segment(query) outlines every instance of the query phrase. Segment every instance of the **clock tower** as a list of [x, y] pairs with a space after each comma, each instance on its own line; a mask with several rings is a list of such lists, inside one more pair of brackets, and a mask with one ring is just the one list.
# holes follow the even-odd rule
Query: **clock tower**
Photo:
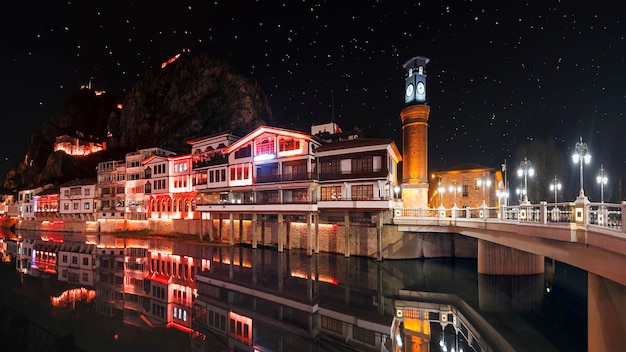
[[403, 163], [402, 196], [405, 208], [427, 208], [429, 183], [428, 174], [428, 131], [427, 131], [430, 108], [427, 104], [426, 83], [426, 72], [425, 67], [430, 59], [420, 56], [416, 56], [407, 61], [402, 67], [408, 72], [405, 81], [405, 105], [400, 114], [402, 122], [402, 147]]
[[407, 76], [405, 80], [405, 104], [410, 105], [416, 103], [426, 104], [426, 74], [425, 67], [429, 60], [428, 58], [420, 56], [416, 56], [407, 61], [402, 67], [407, 70]]

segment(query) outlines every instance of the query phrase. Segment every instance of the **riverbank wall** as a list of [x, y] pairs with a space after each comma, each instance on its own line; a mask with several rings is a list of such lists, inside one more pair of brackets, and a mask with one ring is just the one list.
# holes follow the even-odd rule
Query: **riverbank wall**
[[[245, 219], [152, 219], [148, 220], [102, 219], [70, 217], [59, 218], [53, 216], [34, 219], [19, 219], [14, 222], [16, 231], [26, 231], [88, 233], [138, 232], [157, 235], [162, 234], [176, 234], [197, 236], [198, 240], [225, 243], [252, 245], [254, 236], [259, 246], [289, 249], [306, 249], [310, 244], [313, 252], [324, 252], [384, 259], [406, 259], [448, 257], [463, 258], [476, 258], [478, 250], [477, 241], [473, 238], [451, 233], [410, 233], [400, 232], [395, 224], [385, 223], [378, 227], [373, 223], [347, 222], [320, 223], [315, 226], [299, 221], [270, 219], [260, 219], [255, 222]], [[2, 226], [12, 227], [9, 222], [3, 222]], [[308, 240], [309, 232], [313, 238]]]

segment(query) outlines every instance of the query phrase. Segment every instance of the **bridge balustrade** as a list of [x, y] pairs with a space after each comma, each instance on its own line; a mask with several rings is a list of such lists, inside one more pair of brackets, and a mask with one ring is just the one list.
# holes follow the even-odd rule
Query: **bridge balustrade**
[[622, 214], [624, 203], [620, 204], [594, 203], [590, 203], [590, 211], [589, 224], [595, 226], [603, 227], [620, 231], [623, 229], [623, 225]]
[[575, 223], [575, 203], [552, 203], [546, 204], [547, 210], [547, 217], [546, 221], [554, 223]]
[[[576, 223], [576, 203], [569, 202], [553, 203], [542, 202], [538, 204], [527, 204], [493, 207], [481, 206], [477, 207], [429, 208], [422, 208], [412, 209], [400, 207], [395, 209], [394, 217], [422, 219], [439, 219], [446, 218], [469, 219], [497, 219], [507, 222], [533, 222], [548, 225], [556, 223]], [[585, 207], [588, 214], [586, 225], [605, 228], [626, 233], [625, 219], [621, 216], [626, 210], [626, 200], [620, 204], [598, 203], [586, 203]]]

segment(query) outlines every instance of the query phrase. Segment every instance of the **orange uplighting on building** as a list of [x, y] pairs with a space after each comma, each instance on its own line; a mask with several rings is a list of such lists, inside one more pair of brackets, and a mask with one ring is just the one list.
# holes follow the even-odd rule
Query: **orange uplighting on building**
[[405, 330], [410, 330], [412, 331], [421, 333], [425, 335], [430, 335], [430, 325], [429, 321], [424, 321], [417, 319], [409, 319], [405, 318], [404, 321], [404, 326]]
[[68, 136], [68, 135], [57, 136], [54, 147], [54, 151], [61, 151], [69, 155], [76, 156], [85, 156], [101, 151], [106, 150], [106, 143], [91, 142], [82, 140], [78, 138]]
[[252, 319], [248, 317], [235, 313], [231, 311], [229, 314], [229, 319], [234, 322], [234, 331], [230, 331], [230, 334], [234, 336], [243, 341], [250, 343], [252, 342], [252, 330], [253, 326]]
[[407, 208], [411, 208], [428, 207], [428, 187], [429, 183], [428, 174], [428, 122], [430, 111], [429, 105], [420, 105], [407, 106], [401, 111], [401, 115], [403, 136], [403, 151], [417, 151], [414, 153], [404, 153], [403, 158], [403, 177], [402, 198]]
[[50, 299], [52, 306], [57, 307], [63, 307], [67, 306], [70, 302], [83, 301], [87, 303], [91, 302], [96, 296], [96, 290], [89, 290], [83, 287], [80, 288], [70, 289], [63, 292], [59, 296], [53, 297], [51, 295]]
[[180, 56], [180, 54], [178, 54], [173, 57], [162, 63], [161, 69], [162, 68], [163, 68], [170, 64], [171, 63], [177, 60]]
[[[318, 281], [332, 284], [333, 285], [338, 285], [338, 280], [335, 278], [325, 275], [319, 275], [318, 277]], [[302, 278], [307, 280], [308, 276], [306, 273], [295, 271], [291, 271], [290, 274], [293, 277]]]
[[46, 242], [50, 241], [51, 242], [57, 242], [61, 243], [64, 242], [63, 238], [61, 237], [56, 237], [53, 235], [47, 233], [43, 233], [40, 238], [41, 238], [42, 241]]

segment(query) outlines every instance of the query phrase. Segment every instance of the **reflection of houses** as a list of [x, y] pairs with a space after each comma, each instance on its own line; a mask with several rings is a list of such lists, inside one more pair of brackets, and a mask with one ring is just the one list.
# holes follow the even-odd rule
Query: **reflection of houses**
[[184, 248], [174, 251], [172, 247], [159, 245], [152, 248], [148, 241], [141, 241], [128, 245], [107, 245], [96, 250], [98, 263], [98, 280], [96, 284], [98, 295], [96, 302], [97, 311], [103, 314], [123, 316], [124, 323], [141, 327], [173, 327], [187, 331], [191, 328], [193, 298], [195, 293], [195, 278], [198, 272], [208, 269], [209, 261], [200, 259], [201, 251], [194, 251], [194, 255]]
[[504, 188], [502, 173], [492, 168], [471, 163], [466, 163], [433, 174], [433, 182], [429, 182], [432, 188], [429, 192], [432, 195], [429, 204], [432, 208], [440, 206], [440, 196], [443, 203], [444, 207], [449, 209], [453, 207], [455, 203], [459, 208], [470, 207], [475, 208], [481, 205], [484, 200], [488, 207], [497, 206], [497, 202], [496, 191], [500, 190]]
[[305, 264], [312, 259], [303, 253], [266, 253], [258, 257], [253, 250], [244, 250], [224, 248], [215, 250], [210, 270], [198, 274], [196, 284], [198, 295], [194, 302], [193, 343], [196, 350], [211, 350], [200, 342], [209, 334], [218, 334], [227, 338], [230, 350], [242, 351], [307, 350], [323, 344], [326, 350], [384, 351], [384, 346], [389, 346], [389, 324], [391, 317], [382, 312], [381, 298], [376, 283], [355, 284], [354, 288], [347, 282], [341, 282], [329, 272], [322, 272], [317, 265]]
[[95, 251], [96, 265], [96, 272], [95, 285], [97, 293], [95, 303], [96, 311], [101, 314], [111, 316], [123, 317], [124, 313], [124, 267], [125, 259], [124, 246], [109, 245], [105, 246], [98, 246]]
[[53, 241], [44, 241], [28, 238], [17, 242], [16, 269], [22, 273], [34, 276], [40, 276], [44, 273], [46, 277], [57, 274], [57, 252], [61, 244]]
[[10, 256], [7, 249], [7, 243], [4, 238], [0, 237], [0, 261], [3, 262], [10, 262]]
[[196, 256], [202, 254], [197, 252], [193, 255], [183, 248], [174, 250], [150, 249], [149, 256], [149, 264], [144, 275], [146, 299], [149, 303], [145, 312], [146, 322], [150, 325], [166, 325], [187, 331], [191, 328], [193, 299], [196, 291], [196, 278], [198, 273], [209, 268], [209, 261]]
[[30, 275], [32, 274], [32, 267], [34, 264], [34, 258], [33, 253], [35, 249], [35, 239], [24, 239], [24, 240], [17, 242], [16, 268], [20, 272]]
[[82, 243], [63, 243], [58, 250], [56, 255], [57, 261], [57, 273], [59, 281], [63, 281], [82, 286], [94, 287], [94, 276], [96, 263], [95, 256], [95, 245]]
[[145, 295], [146, 294], [144, 280], [145, 263], [148, 251], [147, 248], [136, 246], [130, 246], [125, 248], [124, 269], [124, 306], [124, 322], [131, 325], [141, 326], [145, 326], [142, 317], [149, 303]]
[[60, 245], [60, 243], [52, 241], [35, 241], [35, 249], [33, 253], [34, 261], [34, 265], [32, 275], [42, 274], [46, 277], [52, 276], [56, 276], [57, 272], [57, 255]]
[[[429, 346], [468, 351], [510, 350], [488, 325], [469, 305], [452, 295], [422, 294], [407, 293], [401, 290], [405, 286], [420, 286], [425, 278], [433, 272], [430, 268], [416, 268], [413, 263], [408, 266], [362, 258], [348, 258], [341, 255], [321, 255], [309, 256], [303, 251], [271, 251], [232, 246], [213, 246], [165, 240], [122, 238], [101, 234], [97, 249], [93, 245], [46, 242], [27, 240], [20, 242], [20, 268], [43, 268], [43, 260], [57, 261], [59, 278], [72, 283], [89, 285], [77, 269], [89, 271], [89, 262], [96, 276], [96, 312], [118, 317], [126, 323], [144, 328], [173, 327], [191, 333], [193, 351], [213, 351], [213, 346], [203, 343], [215, 334], [235, 351], [293, 351], [322, 350], [396, 351], [430, 350]], [[87, 299], [81, 291], [74, 290], [52, 299], [53, 303], [75, 298]], [[428, 284], [437, 289], [450, 278], [442, 279], [433, 278]], [[497, 299], [489, 301], [489, 306], [502, 306]], [[541, 296], [543, 279], [539, 277], [538, 291]], [[466, 289], [466, 283], [460, 283], [460, 289]], [[403, 348], [398, 348], [398, 335]]]
[[71, 136], [67, 135], [56, 136], [56, 140], [54, 146], [54, 151], [61, 151], [69, 155], [76, 156], [86, 156], [106, 149], [106, 143], [104, 142], [92, 141]]
[[59, 200], [60, 206], [59, 213], [63, 216], [70, 216], [73, 218], [93, 219], [93, 214], [96, 207], [96, 179], [77, 179], [65, 183], [60, 186], [60, 191]]

